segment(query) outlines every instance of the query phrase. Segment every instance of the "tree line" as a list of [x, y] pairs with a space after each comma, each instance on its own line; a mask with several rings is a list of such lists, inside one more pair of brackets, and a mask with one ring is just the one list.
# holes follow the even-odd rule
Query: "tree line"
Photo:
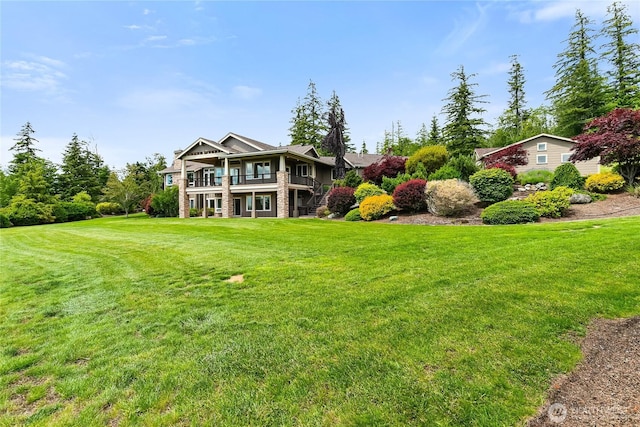
[[[376, 143], [376, 153], [410, 156], [422, 147], [433, 145], [446, 145], [449, 154], [469, 156], [478, 147], [502, 147], [541, 133], [550, 133], [571, 138], [581, 133], [588, 122], [618, 108], [640, 109], [640, 46], [631, 38], [638, 33], [625, 6], [617, 1], [607, 7], [607, 15], [599, 31], [594, 28], [595, 23], [580, 10], [576, 10], [574, 24], [565, 42], [565, 49], [557, 55], [557, 60], [553, 67], [555, 71], [555, 83], [545, 94], [549, 104], [532, 108], [528, 106], [525, 89], [526, 79], [525, 71], [517, 55], [510, 56], [507, 89], [509, 96], [508, 105], [493, 127], [482, 118], [487, 100], [487, 95], [478, 94], [477, 84], [473, 80], [477, 75], [466, 71], [462, 64], [451, 75], [454, 86], [448, 93], [441, 111], [445, 123], [440, 127], [436, 116], [432, 117], [428, 127], [423, 122], [414, 139], [406, 134], [399, 120], [393, 123], [391, 131], [385, 130], [383, 140]], [[320, 148], [324, 126], [322, 103], [317, 95], [314, 82], [310, 82], [307, 95], [294, 107], [290, 130], [291, 144], [310, 144]], [[363, 141], [361, 152], [366, 152], [366, 145]], [[334, 90], [332, 100], [339, 102]], [[355, 147], [351, 144], [347, 151], [355, 151]], [[601, 72], [602, 64], [607, 71]]]
[[15, 225], [28, 225], [84, 219], [98, 214], [97, 204], [101, 202], [111, 203], [117, 205], [109, 207], [110, 212], [121, 211], [126, 214], [140, 206], [141, 202], [162, 189], [162, 177], [157, 173], [166, 167], [166, 160], [162, 155], [156, 154], [142, 162], [129, 163], [121, 170], [111, 170], [96, 151], [92, 151], [88, 142], [73, 134], [63, 153], [61, 164], [57, 165], [39, 155], [38, 140], [34, 137], [35, 131], [29, 121], [18, 132], [14, 145], [10, 149], [14, 154], [6, 170], [0, 170], [0, 214]]

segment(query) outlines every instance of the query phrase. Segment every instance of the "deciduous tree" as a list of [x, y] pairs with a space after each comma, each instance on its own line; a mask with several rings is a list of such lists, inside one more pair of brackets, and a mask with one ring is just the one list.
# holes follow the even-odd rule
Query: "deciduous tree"
[[589, 160], [600, 155], [600, 164], [607, 165], [617, 164], [618, 170], [628, 184], [633, 184], [640, 173], [640, 110], [624, 109], [615, 109], [606, 115], [595, 119], [588, 123], [583, 133], [575, 137], [576, 143], [572, 149], [574, 151], [570, 158], [571, 162]]

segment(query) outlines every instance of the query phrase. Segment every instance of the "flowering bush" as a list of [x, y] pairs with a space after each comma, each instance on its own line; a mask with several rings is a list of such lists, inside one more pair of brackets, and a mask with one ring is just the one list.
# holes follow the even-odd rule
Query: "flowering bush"
[[99, 214], [106, 215], [111, 215], [118, 214], [122, 213], [122, 209], [120, 205], [118, 203], [110, 202], [101, 202], [96, 205], [96, 209]]
[[472, 187], [479, 199], [484, 202], [493, 203], [505, 200], [513, 194], [513, 185], [514, 181], [511, 175], [502, 169], [497, 168], [481, 170], [474, 174], [470, 178], [470, 183]]
[[455, 179], [449, 179], [442, 181], [431, 181], [427, 184], [425, 192], [426, 202], [430, 212], [439, 216], [455, 216], [471, 208], [478, 200], [470, 186], [465, 182]]
[[426, 181], [421, 179], [413, 179], [397, 186], [393, 194], [393, 202], [396, 208], [412, 212], [417, 212], [426, 209], [425, 191]]
[[588, 177], [585, 183], [585, 188], [589, 191], [600, 193], [609, 193], [621, 189], [625, 183], [624, 179], [621, 175], [611, 172], [605, 172], [592, 175]]
[[356, 200], [354, 196], [354, 189], [350, 187], [338, 187], [331, 190], [328, 196], [327, 202], [327, 206], [330, 211], [338, 214], [343, 215], [349, 211], [352, 205], [356, 204]]
[[371, 196], [362, 201], [359, 207], [361, 218], [368, 221], [378, 219], [394, 209], [393, 200], [392, 196], [384, 194]]
[[365, 182], [365, 183], [360, 184], [357, 188], [354, 193], [355, 199], [357, 203], [361, 203], [364, 199], [371, 196], [385, 194], [384, 190], [372, 183]]

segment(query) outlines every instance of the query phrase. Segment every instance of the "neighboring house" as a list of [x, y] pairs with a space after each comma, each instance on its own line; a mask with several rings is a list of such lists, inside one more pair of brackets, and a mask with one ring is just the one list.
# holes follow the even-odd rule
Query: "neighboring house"
[[200, 137], [184, 150], [175, 152], [173, 165], [161, 171], [166, 186], [179, 185], [180, 218], [188, 217], [190, 208], [203, 209], [203, 216], [207, 215], [205, 207], [213, 209], [216, 216], [227, 217], [295, 217], [301, 214], [315, 213], [315, 209], [322, 200], [332, 182], [333, 158], [321, 158], [313, 146], [300, 145], [277, 147], [233, 133], [229, 133], [218, 142]]
[[[476, 161], [481, 162], [487, 157], [507, 148], [519, 145], [528, 152], [528, 164], [520, 166], [515, 166], [516, 172], [520, 173], [532, 170], [543, 170], [554, 171], [559, 165], [569, 162], [569, 158], [572, 153], [571, 148], [577, 143], [571, 139], [547, 134], [539, 134], [539, 135], [520, 141], [505, 147], [495, 148], [479, 148], [475, 149], [475, 157]], [[589, 161], [576, 162], [575, 165], [579, 172], [584, 176], [599, 172], [599, 156]]]
[[[363, 176], [363, 170], [372, 164], [381, 160], [384, 156], [380, 154], [345, 153], [344, 159], [345, 161], [346, 171], [353, 170], [361, 177]], [[326, 162], [333, 164], [335, 163], [335, 157], [322, 156], [321, 159]], [[335, 168], [332, 171], [332, 178], [335, 179]]]

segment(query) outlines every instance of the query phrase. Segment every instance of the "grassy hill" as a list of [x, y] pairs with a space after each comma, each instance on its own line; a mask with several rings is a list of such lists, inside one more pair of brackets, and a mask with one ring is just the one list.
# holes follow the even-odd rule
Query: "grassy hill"
[[[132, 217], [0, 230], [0, 425], [345, 425], [518, 425], [535, 412], [554, 376], [571, 369], [581, 358], [576, 340], [593, 317], [620, 317], [640, 314], [640, 217], [582, 222], [495, 227], [441, 227], [301, 220], [152, 219]], [[227, 282], [234, 275], [242, 275], [244, 282]]]

